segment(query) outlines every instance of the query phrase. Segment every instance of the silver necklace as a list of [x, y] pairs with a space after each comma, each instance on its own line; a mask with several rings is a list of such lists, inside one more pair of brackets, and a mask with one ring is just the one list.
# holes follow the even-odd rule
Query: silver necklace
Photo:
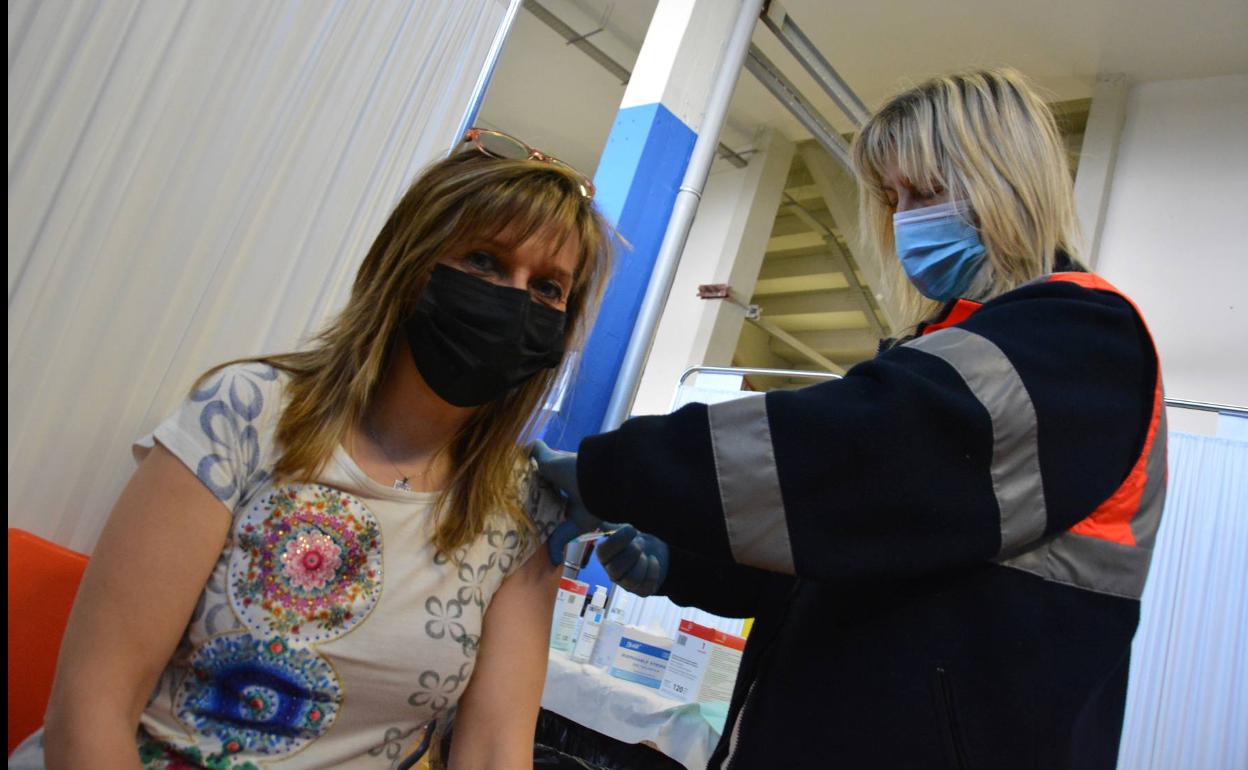
[[362, 422], [366, 432], [398, 473], [401, 478], [395, 480], [392, 485], [393, 489], [404, 491], [413, 491], [409, 483], [412, 474], [405, 474], [403, 470], [392, 460], [383, 443], [378, 437], [372, 428], [370, 420], [366, 419]]

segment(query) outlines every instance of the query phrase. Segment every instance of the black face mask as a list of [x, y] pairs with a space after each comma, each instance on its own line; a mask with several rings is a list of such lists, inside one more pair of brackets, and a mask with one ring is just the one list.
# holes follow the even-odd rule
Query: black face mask
[[478, 406], [493, 400], [536, 375], [541, 369], [557, 367], [562, 359], [566, 314], [533, 301], [526, 290], [500, 286], [444, 265], [436, 265], [413, 314], [405, 323], [406, 337], [416, 365], [425, 380], [438, 396], [457, 407]]

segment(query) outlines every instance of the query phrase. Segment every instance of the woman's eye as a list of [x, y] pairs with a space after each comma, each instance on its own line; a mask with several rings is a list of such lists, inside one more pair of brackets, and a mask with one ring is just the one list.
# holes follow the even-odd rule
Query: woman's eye
[[494, 256], [487, 253], [486, 252], [471, 252], [463, 258], [463, 262], [471, 269], [478, 272], [495, 272], [498, 267], [498, 261]]
[[563, 298], [564, 292], [562, 286], [553, 281], [540, 281], [533, 286], [535, 290], [541, 298], [549, 302], [560, 302]]

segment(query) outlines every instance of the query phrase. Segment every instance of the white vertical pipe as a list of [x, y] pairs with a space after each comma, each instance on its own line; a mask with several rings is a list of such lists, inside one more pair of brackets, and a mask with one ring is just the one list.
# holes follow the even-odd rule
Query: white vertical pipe
[[628, 416], [663, 308], [666, 302], [717, 149], [718, 139], [732, 94], [743, 65], [755, 25], [761, 13], [764, 0], [744, 0], [720, 62], [707, 103], [706, 113], [693, 149], [639, 312], [602, 425], [603, 431], [617, 428]]

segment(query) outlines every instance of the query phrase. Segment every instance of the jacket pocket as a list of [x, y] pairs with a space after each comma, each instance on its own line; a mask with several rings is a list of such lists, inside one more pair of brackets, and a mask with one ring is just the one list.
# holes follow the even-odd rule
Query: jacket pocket
[[938, 665], [934, 672], [934, 686], [939, 724], [940, 724], [945, 751], [949, 766], [955, 770], [972, 770], [958, 713], [952, 682], [946, 668]]

